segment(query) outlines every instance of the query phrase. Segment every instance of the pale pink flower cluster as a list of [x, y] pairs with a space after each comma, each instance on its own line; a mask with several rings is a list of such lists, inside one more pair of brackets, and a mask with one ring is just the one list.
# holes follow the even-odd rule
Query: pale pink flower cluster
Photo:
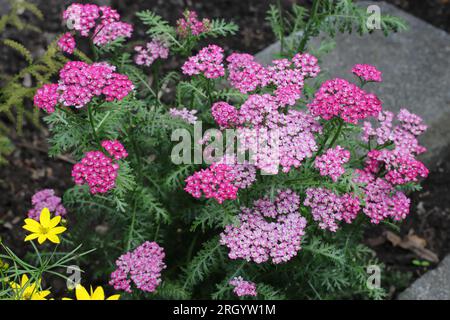
[[62, 36], [60, 38], [57, 43], [57, 44], [61, 51], [71, 54], [73, 53], [76, 46], [75, 38], [73, 36], [69, 31]]
[[154, 39], [148, 43], [144, 46], [136, 46], [134, 49], [137, 53], [134, 60], [137, 65], [142, 65], [149, 66], [153, 64], [155, 60], [160, 59], [167, 59], [169, 54], [169, 50], [167, 46], [163, 42], [156, 39]]
[[340, 196], [325, 188], [308, 188], [306, 191], [306, 197], [304, 203], [305, 206], [310, 206], [312, 214], [314, 220], [319, 222], [319, 228], [328, 230], [335, 233], [339, 227], [339, 221], [344, 221], [347, 223], [351, 223], [356, 217], [360, 209], [360, 202], [359, 198], [350, 193]]
[[229, 281], [229, 284], [233, 286], [234, 287], [233, 291], [238, 297], [247, 296], [255, 296], [257, 295], [256, 284], [252, 282], [244, 280], [242, 277], [235, 277]]
[[117, 140], [106, 140], [102, 141], [101, 145], [109, 154], [111, 156], [116, 160], [122, 159], [127, 157], [129, 155], [128, 154], [123, 145]]
[[31, 203], [32, 201], [33, 208], [28, 211], [28, 217], [35, 220], [39, 220], [40, 214], [43, 208], [48, 208], [50, 212], [54, 215], [60, 216], [64, 217], [66, 214], [66, 210], [62, 203], [61, 198], [55, 195], [55, 191], [52, 189], [44, 189], [35, 193], [32, 197]]
[[322, 155], [317, 157], [315, 161], [315, 168], [320, 171], [320, 175], [325, 176], [330, 176], [335, 183], [341, 175], [345, 173], [345, 168], [342, 166], [350, 160], [350, 151], [346, 150], [340, 146], [336, 146], [335, 148], [329, 149]]
[[171, 108], [169, 109], [169, 113], [172, 117], [177, 118], [179, 118], [190, 124], [194, 124], [197, 120], [197, 118], [196, 114], [199, 110], [190, 110], [186, 108], [181, 109]]
[[54, 112], [55, 108], [58, 102], [65, 106], [74, 106], [78, 108], [82, 107], [89, 103], [94, 96], [104, 95], [107, 101], [121, 100], [134, 88], [133, 84], [126, 75], [115, 73], [115, 68], [106, 63], [95, 63], [90, 65], [84, 62], [78, 61], [69, 61], [60, 71], [59, 75], [60, 77], [58, 84], [47, 84], [38, 90], [34, 98], [35, 105], [45, 110], [49, 113]]
[[401, 109], [397, 117], [399, 124], [393, 125], [394, 115], [390, 112], [383, 112], [378, 118], [380, 125], [378, 128], [374, 129], [369, 121], [364, 124], [362, 139], [367, 142], [371, 138], [376, 138], [377, 144], [385, 144], [389, 142], [393, 143], [395, 149], [372, 150], [367, 155], [365, 171], [371, 174], [377, 174], [383, 166], [386, 171], [384, 178], [393, 185], [399, 185], [411, 182], [417, 182], [419, 178], [423, 178], [427, 177], [429, 172], [425, 165], [420, 161], [416, 159], [416, 155], [423, 153], [426, 149], [419, 144], [417, 137], [425, 131], [427, 127], [419, 116], [411, 113], [405, 109]]
[[359, 77], [360, 78], [364, 81], [369, 82], [382, 82], [382, 73], [374, 66], [366, 64], [355, 64], [352, 69], [352, 73]]
[[243, 93], [247, 93], [253, 91], [259, 87], [263, 87], [267, 85], [268, 81], [268, 71], [259, 63], [254, 60], [254, 56], [246, 53], [241, 54], [239, 53], [234, 53], [227, 57], [228, 66], [227, 66], [229, 74], [228, 79], [232, 87], [237, 89]]
[[178, 34], [182, 37], [187, 37], [191, 35], [198, 36], [210, 30], [210, 20], [205, 18], [202, 21], [198, 20], [198, 16], [196, 12], [187, 10], [183, 13], [183, 17], [177, 21], [177, 30]]
[[185, 180], [186, 184], [184, 190], [196, 198], [201, 198], [203, 194], [206, 199], [213, 198], [217, 200], [217, 202], [221, 203], [225, 200], [229, 199], [233, 200], [237, 198], [238, 187], [233, 183], [235, 178], [233, 174], [232, 175], [233, 168], [225, 164], [215, 163], [209, 167], [196, 172]]
[[234, 177], [233, 184], [240, 189], [245, 189], [251, 186], [255, 182], [256, 178], [256, 167], [250, 163], [246, 160], [240, 162], [235, 155], [226, 155], [217, 163], [224, 163], [232, 168], [231, 175]]
[[354, 84], [339, 78], [325, 81], [316, 93], [313, 101], [308, 106], [309, 110], [314, 116], [318, 116], [326, 120], [329, 120], [335, 117], [339, 117], [349, 123], [357, 124], [358, 120], [361, 120], [371, 116], [377, 117], [382, 108], [382, 103], [374, 94], [368, 93], [363, 90]]
[[316, 122], [312, 116], [301, 111], [294, 110], [290, 110], [285, 113], [280, 111], [275, 97], [268, 94], [261, 95], [250, 95], [241, 107], [239, 111], [239, 122], [243, 124], [239, 126], [238, 135], [241, 143], [242, 151], [251, 150], [252, 161], [258, 168], [267, 172], [276, 174], [278, 171], [278, 166], [281, 165], [283, 172], [289, 172], [292, 167], [298, 168], [304, 159], [311, 156], [317, 149], [314, 134], [321, 131], [320, 125]]
[[300, 204], [300, 197], [292, 191], [288, 189], [286, 190], [279, 190], [277, 196], [273, 202], [266, 197], [255, 201], [253, 209], [247, 208], [243, 208], [239, 216], [239, 226], [227, 225], [221, 235], [220, 243], [228, 247], [230, 251], [228, 255], [230, 259], [243, 259], [260, 263], [270, 260], [275, 264], [286, 262], [296, 256], [301, 247], [301, 243], [306, 225], [306, 219], [299, 214], [298, 211]]
[[396, 191], [392, 184], [381, 178], [376, 178], [366, 172], [365, 175], [365, 179], [363, 182], [368, 184], [363, 188], [365, 195], [365, 204], [363, 211], [371, 220], [372, 223], [377, 224], [381, 221], [387, 218], [391, 218], [397, 221], [403, 220], [409, 214], [410, 204], [410, 200], [402, 191]]
[[216, 45], [210, 45], [200, 50], [198, 54], [189, 58], [182, 67], [182, 70], [184, 74], [192, 76], [193, 75], [203, 74], [207, 79], [213, 79], [221, 77], [225, 75], [225, 71], [223, 63], [223, 59], [224, 57], [222, 48]]
[[[116, 179], [118, 174], [119, 164], [109, 157], [100, 151], [91, 151], [86, 153], [82, 160], [74, 165], [72, 171], [72, 176], [76, 184], [79, 185], [88, 184], [91, 194], [101, 193], [105, 193], [114, 188]], [[127, 153], [120, 142], [111, 140], [113, 141], [103, 141], [102, 145], [116, 160], [127, 156]]]
[[117, 269], [111, 274], [111, 279], [109, 283], [111, 285], [117, 290], [121, 290], [132, 293], [131, 282], [133, 282], [136, 288], [144, 292], [154, 292], [161, 282], [161, 271], [166, 268], [164, 261], [165, 256], [164, 249], [155, 242], [146, 241], [135, 249], [120, 256], [116, 261], [116, 265]]
[[120, 21], [120, 16], [115, 9], [105, 6], [98, 6], [94, 4], [87, 4], [73, 3], [63, 13], [63, 18], [66, 22], [67, 26], [79, 32], [81, 36], [88, 37], [92, 30], [92, 35], [94, 44], [101, 46], [109, 43], [121, 37], [130, 37], [134, 28], [130, 24]]
[[46, 84], [37, 90], [33, 100], [34, 100], [34, 105], [41, 109], [45, 110], [47, 113], [51, 113], [55, 111], [55, 108], [58, 103], [60, 96], [58, 92], [58, 84]]
[[239, 123], [239, 116], [238, 111], [235, 107], [231, 105], [226, 102], [217, 102], [212, 105], [211, 110], [212, 115], [217, 124], [221, 127], [221, 129], [225, 128], [229, 128]]

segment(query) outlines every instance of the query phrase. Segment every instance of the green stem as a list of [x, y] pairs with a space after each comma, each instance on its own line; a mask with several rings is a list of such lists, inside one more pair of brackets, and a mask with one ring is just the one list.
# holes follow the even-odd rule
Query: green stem
[[302, 53], [305, 49], [306, 45], [310, 38], [312, 33], [312, 28], [316, 21], [315, 20], [318, 12], [320, 1], [321, 0], [314, 0], [311, 11], [311, 14], [308, 20], [307, 27], [306, 25], [305, 30], [297, 51]]
[[333, 138], [330, 144], [329, 144], [328, 148], [332, 148], [334, 144], [338, 138], [342, 130], [344, 123], [344, 121], [343, 120], [339, 118], [339, 122], [338, 129], [337, 129]]
[[135, 194], [136, 190], [134, 193], [134, 200], [133, 205], [131, 222], [129, 231], [128, 235], [128, 239], [126, 249], [126, 251], [129, 251], [131, 248], [131, 244], [132, 236], [134, 232], [134, 228], [136, 219], [136, 204], [137, 200]]
[[282, 31], [280, 35], [280, 53], [283, 54], [284, 52], [285, 41], [284, 40], [284, 32], [285, 32], [283, 16], [283, 10], [281, 4], [281, 0], [277, 0], [278, 12], [279, 10], [280, 18], [280, 26]]
[[100, 140], [97, 134], [95, 127], [96, 127], [94, 121], [92, 113], [92, 109], [90, 104], [88, 104], [87, 108], [88, 112], [88, 116], [90, 124], [92, 131], [93, 136], [96, 142], [101, 149], [101, 145]]

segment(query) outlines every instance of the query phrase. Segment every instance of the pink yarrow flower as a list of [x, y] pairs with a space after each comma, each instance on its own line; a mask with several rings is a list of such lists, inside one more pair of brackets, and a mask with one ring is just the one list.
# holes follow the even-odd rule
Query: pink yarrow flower
[[307, 106], [313, 116], [318, 116], [326, 120], [329, 120], [335, 117], [340, 117], [346, 122], [356, 124], [360, 120], [365, 119], [371, 116], [376, 117], [382, 109], [381, 101], [373, 94], [366, 92], [355, 85], [343, 79], [337, 78], [336, 79], [325, 81], [320, 88], [315, 94], [314, 100]]
[[106, 140], [102, 141], [101, 145], [109, 154], [111, 156], [116, 160], [122, 159], [127, 157], [129, 155], [128, 154], [123, 145], [117, 140]]
[[44, 189], [35, 193], [32, 197], [32, 201], [33, 208], [28, 211], [28, 217], [38, 221], [41, 213], [42, 209], [48, 208], [51, 213], [55, 215], [64, 217], [66, 214], [66, 210], [62, 203], [62, 199], [55, 195], [55, 191], [52, 189]]
[[345, 173], [345, 168], [342, 166], [350, 160], [350, 151], [346, 150], [340, 146], [336, 146], [335, 148], [329, 149], [322, 155], [317, 157], [315, 161], [315, 168], [320, 171], [320, 175], [325, 176], [330, 176], [332, 180], [336, 182], [341, 175]]
[[382, 82], [382, 73], [374, 66], [366, 64], [356, 64], [352, 69], [352, 73], [359, 77], [362, 80], [368, 82]]
[[183, 73], [190, 76], [195, 75], [203, 74], [207, 79], [213, 79], [221, 77], [225, 75], [225, 70], [223, 64], [223, 49], [216, 45], [210, 45], [200, 50], [198, 54], [189, 58], [184, 64], [182, 68]]
[[278, 191], [278, 195], [273, 202], [267, 197], [255, 201], [253, 209], [247, 208], [243, 208], [239, 216], [239, 225], [228, 225], [222, 233], [220, 243], [228, 247], [230, 251], [228, 255], [230, 259], [243, 259], [260, 263], [270, 260], [275, 264], [286, 262], [296, 256], [301, 247], [301, 242], [306, 224], [306, 219], [299, 215], [298, 211], [300, 203], [300, 197], [289, 189]]
[[212, 105], [211, 110], [212, 115], [217, 124], [222, 128], [229, 128], [239, 123], [239, 116], [238, 111], [235, 107], [231, 105], [226, 102], [222, 102], [217, 102]]
[[137, 65], [142, 65], [149, 66], [153, 64], [155, 60], [160, 59], [167, 59], [169, 54], [169, 50], [167, 46], [163, 42], [156, 39], [154, 39], [143, 47], [141, 46], [137, 46], [134, 48], [137, 53], [134, 60]]
[[133, 282], [136, 288], [144, 292], [154, 292], [161, 282], [161, 271], [166, 268], [164, 261], [165, 256], [164, 249], [155, 242], [146, 241], [135, 249], [120, 256], [116, 261], [116, 265], [117, 269], [111, 274], [111, 279], [109, 283], [111, 285], [117, 290], [122, 290], [131, 293], [132, 291], [131, 283]]
[[178, 109], [174, 108], [170, 108], [169, 110], [169, 114], [174, 118], [179, 118], [186, 122], [190, 124], [195, 124], [198, 118], [197, 118], [196, 114], [199, 110], [190, 110], [186, 108]]
[[178, 34], [182, 37], [186, 37], [190, 35], [198, 36], [210, 30], [210, 20], [205, 18], [202, 21], [198, 20], [198, 16], [196, 12], [187, 10], [183, 13], [183, 17], [177, 21], [177, 30]]
[[233, 291], [238, 297], [247, 296], [255, 296], [257, 295], [256, 284], [252, 282], [244, 280], [242, 277], [235, 277], [229, 281], [229, 284], [233, 286], [234, 287]]
[[76, 46], [75, 38], [73, 36], [69, 31], [62, 36], [60, 38], [57, 43], [57, 44], [61, 51], [71, 54], [73, 53]]
[[39, 88], [36, 92], [34, 99], [34, 105], [41, 109], [45, 110], [48, 113], [52, 113], [54, 112], [60, 98], [60, 94], [58, 92], [58, 84], [46, 84]]

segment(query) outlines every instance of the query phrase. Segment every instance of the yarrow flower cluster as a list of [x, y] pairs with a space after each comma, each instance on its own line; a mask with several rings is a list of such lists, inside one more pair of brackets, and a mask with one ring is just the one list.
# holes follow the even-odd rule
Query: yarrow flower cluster
[[[91, 151], [86, 153], [80, 162], [75, 164], [72, 170], [72, 176], [76, 184], [79, 185], [87, 184], [89, 186], [91, 194], [101, 193], [105, 193], [114, 188], [119, 168], [119, 164], [100, 151]], [[110, 141], [103, 141], [102, 145], [115, 160], [127, 157], [128, 154], [120, 142], [114, 140]]]
[[315, 161], [315, 168], [320, 171], [320, 175], [325, 176], [330, 176], [332, 180], [336, 182], [341, 175], [345, 173], [345, 168], [342, 166], [350, 160], [350, 151], [346, 150], [340, 146], [336, 146], [335, 148], [329, 149], [322, 155], [317, 157]]
[[59, 101], [60, 95], [58, 92], [58, 84], [46, 84], [39, 88], [36, 92], [34, 99], [34, 105], [44, 110], [48, 113], [51, 113], [55, 111], [55, 108]]
[[235, 107], [231, 105], [226, 102], [217, 102], [212, 105], [211, 110], [212, 115], [217, 124], [222, 128], [229, 128], [239, 123], [239, 118], [238, 111]]
[[257, 295], [256, 284], [252, 282], [244, 280], [242, 277], [235, 277], [229, 281], [229, 284], [233, 286], [234, 287], [233, 291], [238, 297], [247, 296], [255, 296]]
[[313, 116], [318, 116], [326, 120], [330, 120], [335, 117], [339, 117], [349, 123], [357, 124], [358, 120], [366, 119], [368, 117], [372, 116], [376, 117], [382, 109], [382, 103], [374, 94], [368, 93], [363, 90], [354, 84], [339, 78], [325, 81], [316, 93], [313, 101], [307, 105]]
[[221, 77], [225, 75], [225, 70], [223, 64], [223, 49], [216, 45], [210, 45], [200, 50], [198, 54], [189, 58], [182, 67], [182, 70], [184, 74], [192, 76], [193, 75], [203, 74], [207, 79], [213, 79]]
[[146, 241], [135, 249], [122, 255], [117, 259], [116, 264], [117, 269], [111, 274], [111, 279], [109, 283], [117, 290], [121, 290], [132, 293], [131, 282], [133, 282], [136, 288], [144, 292], [154, 292], [161, 282], [161, 271], [166, 268], [164, 261], [165, 256], [164, 249], [155, 242]]
[[62, 36], [60, 38], [57, 43], [57, 44], [61, 51], [71, 54], [73, 53], [76, 46], [75, 38], [73, 36], [69, 31]]
[[382, 73], [374, 66], [366, 64], [356, 64], [352, 69], [352, 73], [359, 77], [362, 80], [368, 82], [382, 82]]
[[325, 188], [308, 188], [306, 191], [306, 197], [304, 203], [305, 206], [310, 206], [312, 214], [314, 220], [319, 222], [319, 227], [322, 229], [326, 229], [332, 232], [336, 232], [339, 227], [338, 222], [343, 220], [347, 223], [351, 223], [356, 217], [360, 209], [360, 199], [350, 193], [340, 196]]
[[230, 172], [233, 177], [234, 177], [233, 184], [240, 189], [245, 189], [251, 186], [255, 182], [256, 178], [256, 167], [247, 160], [241, 161], [234, 155], [226, 155], [217, 163], [222, 163], [227, 165], [232, 168]]
[[187, 37], [191, 35], [198, 36], [209, 31], [210, 29], [210, 20], [205, 18], [202, 21], [198, 20], [198, 16], [196, 12], [187, 10], [183, 13], [183, 17], [177, 21], [177, 30], [178, 34], [182, 37]]
[[55, 215], [64, 217], [66, 214], [66, 210], [62, 203], [62, 199], [55, 195], [55, 191], [52, 189], [44, 189], [35, 193], [32, 197], [31, 203], [32, 201], [33, 208], [28, 211], [28, 217], [35, 220], [39, 221], [39, 219], [41, 212], [44, 208], [48, 208], [51, 213]]
[[172, 117], [177, 118], [179, 118], [190, 124], [194, 124], [197, 120], [197, 115], [196, 117], [197, 110], [190, 110], [186, 108], [181, 109], [171, 108], [169, 109], [169, 113]]
[[300, 197], [292, 191], [288, 189], [279, 191], [274, 201], [270, 201], [268, 197], [262, 198], [255, 201], [253, 209], [243, 208], [239, 216], [239, 226], [231, 225], [226, 226], [221, 235], [220, 243], [228, 247], [230, 251], [228, 255], [230, 259], [243, 259], [260, 263], [270, 260], [275, 264], [286, 262], [293, 258], [301, 248], [301, 242], [306, 224], [306, 219], [299, 215], [298, 211], [300, 204]]
[[247, 93], [253, 91], [259, 87], [263, 87], [267, 85], [268, 81], [268, 71], [259, 63], [254, 60], [254, 55], [246, 54], [234, 53], [227, 57], [228, 66], [227, 66], [229, 74], [228, 76], [228, 80], [231, 86], [237, 89], [242, 93]]
[[74, 106], [78, 108], [82, 107], [89, 103], [94, 96], [104, 95], [106, 101], [121, 100], [134, 88], [133, 84], [126, 75], [115, 73], [116, 68], [106, 63], [95, 63], [90, 65], [84, 62], [78, 61], [69, 61], [60, 71], [59, 75], [60, 77], [58, 84], [47, 84], [38, 90], [34, 98], [34, 104], [49, 113], [54, 112], [57, 104], [60, 103], [65, 106]]
[[120, 21], [120, 16], [115, 9], [105, 6], [98, 6], [94, 4], [86, 4], [74, 3], [67, 8], [63, 13], [63, 18], [66, 22], [68, 28], [79, 32], [82, 37], [88, 37], [92, 31], [94, 45], [102, 46], [114, 41], [119, 38], [123, 37], [127, 38], [131, 37], [133, 29], [132, 25], [124, 22]]
[[201, 198], [203, 194], [205, 198], [214, 198], [220, 203], [228, 199], [236, 199], [238, 190], [238, 187], [233, 182], [236, 177], [232, 174], [233, 168], [225, 164], [215, 163], [208, 168], [201, 170], [188, 177], [185, 181], [186, 183], [184, 190], [196, 198]]
[[127, 157], [129, 155], [128, 154], [123, 145], [117, 140], [106, 140], [101, 143], [102, 147], [116, 160], [122, 159]]
[[154, 39], [148, 43], [144, 46], [136, 46], [134, 49], [137, 53], [134, 60], [137, 65], [142, 65], [149, 66], [153, 64], [155, 60], [160, 59], [167, 59], [169, 54], [169, 50], [167, 46], [163, 42], [156, 39]]

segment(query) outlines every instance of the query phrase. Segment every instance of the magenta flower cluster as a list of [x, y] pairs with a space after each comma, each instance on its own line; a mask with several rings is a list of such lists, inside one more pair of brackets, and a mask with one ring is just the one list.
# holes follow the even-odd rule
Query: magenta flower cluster
[[325, 188], [308, 188], [306, 191], [306, 197], [304, 201], [304, 205], [310, 207], [313, 219], [319, 223], [319, 228], [328, 230], [335, 233], [339, 227], [338, 223], [341, 221], [345, 221], [347, 223], [351, 223], [356, 217], [360, 209], [360, 202], [359, 198], [350, 193], [340, 196]]
[[229, 284], [234, 287], [233, 291], [238, 297], [247, 296], [255, 296], [257, 295], [256, 284], [252, 282], [245, 280], [241, 277], [235, 277], [229, 281]]
[[366, 64], [355, 64], [352, 69], [352, 73], [359, 77], [362, 80], [368, 82], [382, 82], [382, 73], [374, 66]]
[[138, 53], [136, 55], [134, 58], [135, 64], [140, 65], [149, 66], [153, 64], [155, 60], [160, 59], [167, 59], [169, 54], [169, 48], [161, 41], [154, 39], [152, 41], [147, 43], [144, 47], [142, 46], [135, 46], [134, 50]]
[[300, 204], [300, 197], [292, 191], [288, 189], [279, 191], [273, 203], [267, 196], [255, 201], [253, 209], [247, 208], [242, 208], [239, 218], [239, 226], [227, 225], [221, 235], [220, 243], [228, 247], [230, 251], [228, 255], [230, 259], [244, 259], [248, 261], [253, 261], [257, 263], [262, 263], [270, 260], [275, 264], [286, 262], [293, 258], [301, 248], [301, 242], [306, 224], [306, 219], [301, 216], [298, 212]]
[[255, 90], [259, 87], [263, 87], [267, 85], [268, 81], [268, 72], [261, 64], [255, 61], [253, 55], [247, 54], [234, 53], [227, 57], [228, 67], [227, 65], [228, 73], [228, 80], [232, 87], [236, 88], [242, 93], [247, 93]]
[[368, 93], [354, 84], [339, 78], [325, 81], [316, 93], [313, 101], [307, 105], [312, 115], [321, 117], [326, 120], [331, 120], [332, 118], [339, 117], [349, 123], [357, 124], [359, 120], [365, 119], [371, 116], [377, 117], [382, 108], [382, 103], [374, 94]]
[[314, 164], [316, 169], [320, 170], [320, 175], [325, 176], [330, 176], [335, 183], [341, 175], [345, 173], [345, 168], [342, 166], [350, 160], [350, 151], [346, 150], [340, 146], [336, 146], [335, 148], [329, 149], [322, 155], [317, 157]]
[[236, 108], [226, 102], [217, 102], [212, 105], [211, 110], [212, 115], [217, 124], [222, 128], [229, 128], [239, 123], [239, 114]]
[[228, 199], [236, 199], [238, 190], [238, 188], [233, 182], [235, 178], [232, 172], [233, 168], [225, 164], [215, 163], [209, 167], [196, 172], [185, 180], [186, 184], [184, 190], [196, 198], [201, 198], [203, 194], [206, 199], [213, 198], [220, 203]]
[[200, 21], [196, 12], [187, 10], [183, 13], [183, 17], [177, 21], [177, 33], [182, 37], [187, 37], [191, 35], [198, 36], [210, 30], [210, 20], [205, 18]]
[[[101, 151], [90, 151], [85, 154], [81, 161], [73, 166], [72, 175], [76, 184], [79, 185], [87, 184], [89, 186], [91, 194], [101, 193], [105, 193], [114, 188], [116, 179], [118, 174], [119, 164], [105, 154]], [[113, 158], [117, 160], [118, 159], [125, 158], [128, 154], [122, 145], [117, 140], [113, 140], [109, 141], [103, 141], [102, 145]]]
[[198, 54], [189, 58], [184, 64], [182, 68], [183, 73], [190, 76], [195, 75], [203, 74], [207, 79], [213, 79], [221, 77], [225, 75], [225, 70], [223, 64], [223, 59], [224, 57], [222, 48], [216, 45], [210, 45], [200, 50]]
[[127, 157], [129, 155], [128, 154], [123, 145], [117, 140], [104, 140], [106, 141], [102, 141], [101, 145], [109, 154], [111, 156], [116, 160], [122, 159]]
[[35, 193], [32, 197], [31, 203], [32, 201], [33, 208], [29, 210], [27, 214], [29, 218], [33, 219], [38, 221], [41, 213], [42, 209], [48, 208], [51, 213], [55, 215], [64, 217], [66, 214], [66, 210], [62, 203], [61, 198], [55, 195], [55, 191], [52, 189], [44, 189]]
[[170, 108], [169, 110], [169, 114], [174, 118], [179, 118], [186, 122], [190, 124], [194, 124], [197, 120], [197, 115], [196, 117], [197, 110], [190, 110], [186, 108], [178, 109], [174, 108]]
[[60, 38], [57, 43], [57, 44], [61, 51], [71, 54], [74, 52], [76, 45], [75, 39], [71, 33], [69, 31], [62, 36]]
[[[92, 32], [93, 43], [99, 46], [103, 46], [114, 41], [119, 38], [123, 37], [127, 38], [131, 37], [133, 30], [133, 25], [120, 21], [120, 16], [117, 11], [107, 6], [98, 6], [94, 4], [87, 4], [73, 3], [63, 13], [63, 18], [65, 21], [68, 28], [79, 32], [82, 37], [88, 37]], [[62, 42], [60, 48], [64, 51], [71, 53], [63, 49], [64, 47]]]
[[111, 279], [109, 283], [111, 285], [117, 290], [121, 290], [132, 293], [131, 282], [133, 282], [136, 288], [144, 292], [154, 292], [161, 282], [161, 271], [166, 268], [164, 261], [165, 256], [164, 249], [155, 242], [146, 241], [135, 249], [120, 256], [116, 261], [116, 265], [117, 269], [111, 274]]
[[42, 88], [38, 89], [34, 98], [34, 104], [49, 113], [54, 112], [56, 105], [60, 103], [65, 106], [74, 106], [77, 108], [83, 107], [88, 103], [96, 96], [104, 95], [106, 101], [121, 100], [134, 88], [133, 84], [126, 75], [115, 73], [115, 67], [105, 63], [95, 63], [90, 65], [84, 62], [78, 61], [69, 61], [59, 72], [60, 79], [58, 84], [45, 84]]

